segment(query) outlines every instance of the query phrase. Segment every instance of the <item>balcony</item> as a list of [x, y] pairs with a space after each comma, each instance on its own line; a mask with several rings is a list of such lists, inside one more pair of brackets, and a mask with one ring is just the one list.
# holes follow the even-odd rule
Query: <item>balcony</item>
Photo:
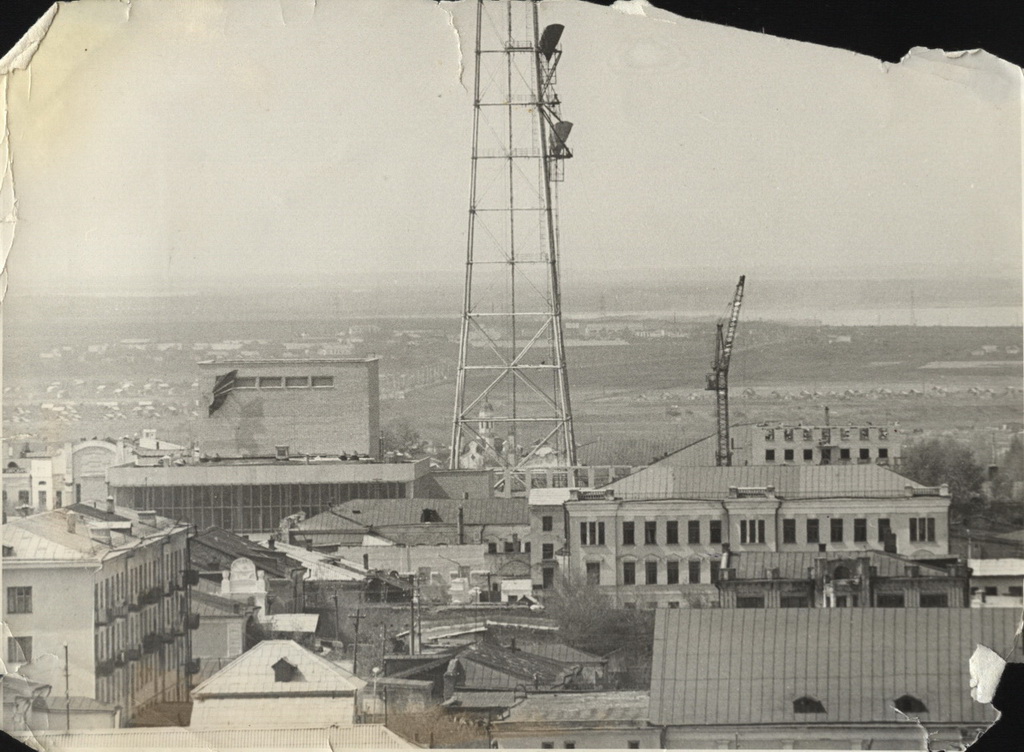
[[144, 606], [154, 605], [160, 602], [163, 596], [163, 591], [161, 587], [157, 586], [144, 591], [139, 597], [139, 602]]
[[143, 637], [142, 650], [147, 654], [155, 653], [159, 648], [161, 644], [160, 634], [155, 633], [149, 633]]

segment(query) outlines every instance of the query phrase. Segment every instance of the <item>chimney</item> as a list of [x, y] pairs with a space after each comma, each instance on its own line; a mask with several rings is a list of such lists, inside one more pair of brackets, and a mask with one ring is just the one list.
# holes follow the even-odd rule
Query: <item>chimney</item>
[[156, 512], [151, 510], [138, 511], [138, 520], [140, 523], [155, 527], [156, 526], [157, 516]]
[[272, 537], [268, 539], [268, 548], [271, 550], [275, 550], [276, 540]]
[[109, 514], [115, 514], [115, 507], [114, 498], [112, 495], [106, 497], [106, 512]]

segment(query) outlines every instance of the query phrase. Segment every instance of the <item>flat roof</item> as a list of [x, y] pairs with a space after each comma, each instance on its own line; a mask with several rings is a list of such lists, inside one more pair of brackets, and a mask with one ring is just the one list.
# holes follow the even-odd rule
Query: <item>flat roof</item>
[[244, 358], [228, 359], [215, 359], [199, 361], [197, 365], [235, 365], [239, 366], [250, 365], [279, 365], [312, 364], [340, 365], [366, 363], [380, 361], [377, 356], [368, 356], [364, 357], [326, 358], [260, 358], [248, 359]]

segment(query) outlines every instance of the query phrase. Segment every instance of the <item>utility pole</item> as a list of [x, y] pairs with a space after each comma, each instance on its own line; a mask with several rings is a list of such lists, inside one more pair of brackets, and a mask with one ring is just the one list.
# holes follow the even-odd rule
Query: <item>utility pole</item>
[[355, 637], [353, 653], [353, 674], [357, 675], [357, 666], [359, 643], [359, 630], [361, 618], [361, 608], [357, 608], [356, 614], [349, 617], [354, 620]]
[[67, 643], [63, 643], [65, 662], [65, 688], [66, 710], [66, 728], [70, 733], [70, 692], [69, 669], [69, 648]]

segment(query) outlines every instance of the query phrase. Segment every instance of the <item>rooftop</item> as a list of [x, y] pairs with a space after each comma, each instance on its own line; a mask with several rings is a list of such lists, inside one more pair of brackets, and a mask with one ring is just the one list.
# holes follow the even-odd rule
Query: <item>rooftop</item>
[[365, 357], [323, 358], [261, 358], [247, 359], [243, 358], [199, 361], [200, 366], [265, 366], [328, 365], [364, 364], [379, 361], [379, 357], [373, 356]]
[[730, 498], [730, 488], [774, 488], [775, 497], [786, 499], [860, 498], [893, 498], [907, 496], [907, 487], [922, 489], [920, 485], [886, 468], [874, 465], [763, 465], [712, 467], [682, 465], [677, 453], [602, 488], [614, 490], [617, 497], [639, 499], [675, 498], [720, 500]]
[[526, 499], [439, 499], [413, 498], [409, 499], [388, 499], [354, 500], [336, 505], [326, 512], [314, 516], [299, 523], [298, 529], [305, 531], [338, 531], [406, 525], [433, 524], [458, 525], [459, 508], [463, 509], [463, 524], [468, 525], [528, 525], [529, 521]]
[[203, 571], [221, 571], [229, 568], [231, 561], [243, 557], [251, 559], [258, 569], [265, 571], [270, 576], [280, 578], [288, 576], [289, 570], [301, 567], [300, 562], [291, 558], [287, 553], [272, 550], [221, 528], [211, 526], [200, 532], [193, 538], [190, 555], [192, 565]]
[[[985, 644], [1005, 656], [1015, 645], [1014, 634], [1020, 620], [1020, 609], [727, 609], [659, 610], [656, 616], [650, 719], [656, 725], [798, 724], [898, 722], [903, 718], [893, 705], [906, 695], [919, 700], [928, 711], [913, 713], [928, 722], [986, 724], [996, 717], [991, 707], [974, 702], [970, 695], [968, 661], [977, 644]], [[820, 703], [825, 712], [796, 712], [795, 701], [804, 698]], [[1009, 660], [1020, 660], [1020, 647]]]
[[415, 747], [380, 724], [361, 724], [353, 726], [339, 726], [298, 728], [258, 728], [201, 730], [175, 727], [155, 728], [129, 728], [110, 730], [63, 732], [34, 732], [25, 742], [46, 750], [75, 749], [103, 750], [114, 749], [173, 749], [179, 752], [208, 752], [227, 749], [250, 750], [307, 750], [311, 752], [329, 752], [340, 749], [407, 749]]
[[[263, 640], [195, 688], [191, 694], [195, 700], [236, 696], [276, 697], [281, 696], [339, 695], [350, 694], [365, 685], [363, 681], [326, 659], [309, 651], [291, 640]], [[280, 681], [275, 667], [282, 659], [295, 668], [293, 676], [288, 680]]]
[[981, 576], [1009, 576], [1024, 577], [1024, 558], [1000, 558], [996, 559], [970, 559], [968, 564], [972, 570], [972, 575], [976, 577]]
[[504, 724], [519, 723], [548, 723], [562, 725], [585, 723], [627, 723], [631, 725], [648, 725], [650, 692], [646, 691], [630, 691], [541, 693], [529, 695], [522, 703], [512, 706], [506, 718], [498, 723]]

